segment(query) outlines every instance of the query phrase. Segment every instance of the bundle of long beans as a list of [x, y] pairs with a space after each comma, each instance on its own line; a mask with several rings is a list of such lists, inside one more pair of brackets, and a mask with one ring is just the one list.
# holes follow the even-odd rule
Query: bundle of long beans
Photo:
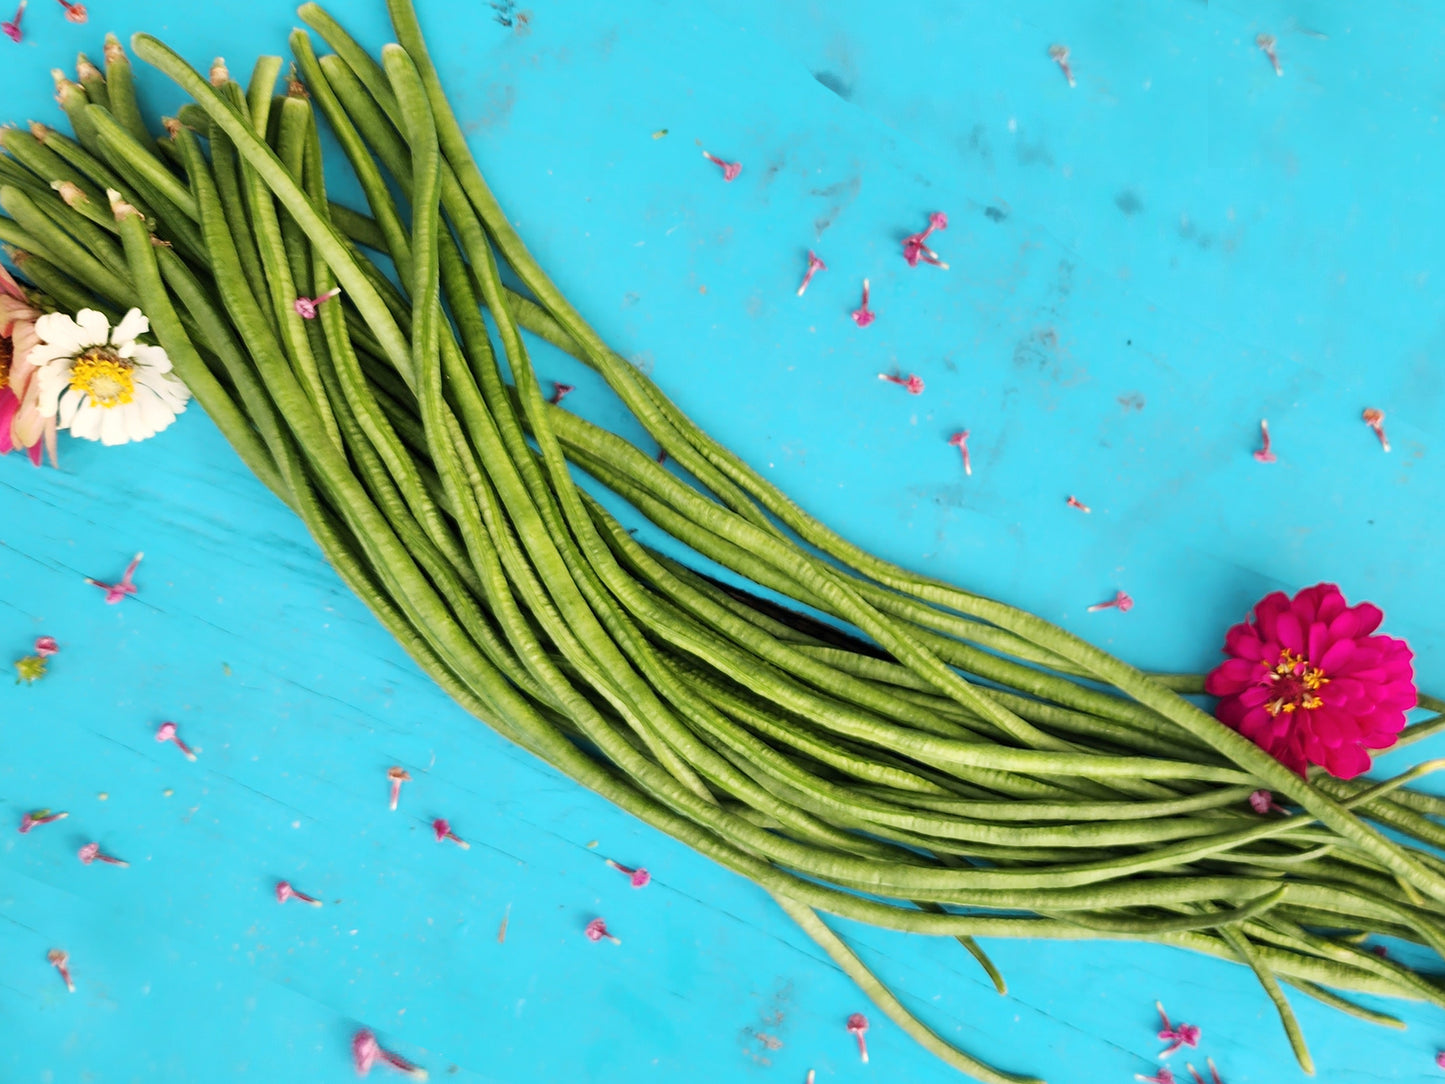
[[[137, 35], [132, 47], [193, 97], [158, 140], [142, 119], [125, 51], [111, 38], [104, 71], [83, 65], [84, 83], [56, 82], [75, 137], [37, 126], [0, 134], [0, 236], [25, 275], [61, 308], [141, 309], [181, 377], [250, 468], [300, 516], [340, 575], [435, 680], [477, 717], [597, 793], [765, 888], [889, 1015], [940, 1057], [983, 1081], [1027, 1081], [961, 1053], [912, 1016], [821, 919], [819, 911], [899, 930], [956, 937], [1004, 987], [974, 937], [1119, 938], [1155, 941], [1243, 962], [1275, 1003], [1301, 1065], [1311, 1064], [1281, 984], [1380, 1024], [1401, 1022], [1341, 998], [1336, 989], [1445, 1003], [1445, 986], [1362, 944], [1371, 934], [1402, 938], [1445, 955], [1445, 864], [1429, 848], [1445, 843], [1445, 801], [1405, 785], [1441, 765], [1431, 761], [1389, 781], [1302, 779], [1188, 700], [1199, 679], [1149, 676], [1035, 616], [876, 559], [814, 520], [682, 414], [648, 378], [606, 347], [530, 256], [478, 172], [425, 49], [410, 0], [389, 0], [398, 44], [373, 59], [316, 5], [300, 16], [335, 52], [318, 58], [306, 31], [295, 31], [289, 93], [275, 97], [281, 58], [262, 57], [244, 90], [218, 61], [207, 80], [156, 39]], [[670, 470], [645, 451], [547, 401], [529, 359], [525, 330], [595, 368], [674, 463]], [[665, 531], [738, 577], [729, 587], [640, 544], [571, 476], [576, 466]], [[369, 202], [365, 214], [327, 200], [318, 124], [325, 119]], [[737, 590], [746, 581], [843, 625], [853, 636]], [[1247, 798], [1267, 788], [1289, 811], [1261, 817]], [[1441, 729], [1440, 716], [1406, 729], [1407, 744]], [[322, 296], [342, 292], [304, 319], [295, 299]]]

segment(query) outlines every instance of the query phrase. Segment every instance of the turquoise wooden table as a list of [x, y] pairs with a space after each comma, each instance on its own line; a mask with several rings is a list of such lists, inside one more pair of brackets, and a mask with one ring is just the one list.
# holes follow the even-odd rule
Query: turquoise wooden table
[[[1439, 196], [1445, 12], [1405, 2], [903, 2], [542, 2], [521, 6], [427, 1], [421, 7], [445, 81], [491, 182], [543, 264], [603, 332], [707, 427], [844, 534], [892, 559], [1031, 608], [1142, 665], [1178, 671], [1212, 666], [1225, 628], [1266, 591], [1330, 579], [1387, 609], [1387, 630], [1415, 646], [1422, 688], [1445, 689], [1439, 441], [1445, 416]], [[434, 689], [323, 562], [298, 521], [252, 478], [197, 407], [154, 441], [115, 449], [63, 438], [60, 471], [0, 460], [0, 643], [17, 659], [41, 633], [60, 641], [49, 676], [33, 686], [0, 686], [0, 825], [42, 806], [70, 814], [28, 835], [0, 831], [0, 1080], [15, 1082], [345, 1081], [359, 1023], [445, 1081], [599, 1081], [941, 1081], [956, 1079], [879, 1014], [761, 892], [613, 809], [504, 742]], [[1300, 1080], [1269, 1003], [1244, 969], [1162, 948], [1103, 943], [989, 943], [1011, 989], [1001, 998], [957, 945], [841, 924], [864, 956], [923, 1018], [978, 1056], [1064, 1084], [1121, 1084], [1156, 1065], [1154, 1000], [1196, 1025], [1228, 1084]], [[282, 53], [294, 18], [285, 0], [222, 4], [94, 0], [89, 26], [70, 25], [52, 0], [32, 0], [21, 45], [0, 40], [0, 117], [60, 123], [48, 71], [100, 50], [102, 32], [154, 31], [200, 66], [221, 53], [243, 72], [260, 52]], [[1385, 1032], [1298, 998], [1296, 1007], [1327, 1082], [1434, 1081], [1445, 1016], [1405, 1004], [1408, 1033]], [[631, 433], [599, 382], [559, 354], [538, 354], [541, 374], [577, 385], [568, 406]], [[951, 219], [936, 248], [952, 269], [906, 266], [897, 245], [938, 209]], [[380, 2], [338, 0], [336, 12], [372, 48], [387, 39]], [[139, 549], [138, 594], [113, 607], [83, 577], [112, 580]], [[861, 1065], [844, 1020], [870, 1011], [872, 1063]], [[176, 107], [175, 90], [147, 71], [140, 88], [152, 113]], [[89, 839], [131, 862], [128, 869], [81, 865], [75, 853]], [[274, 902], [279, 877], [325, 900], [322, 910]], [[168, 718], [200, 753], [194, 764], [152, 736]], [[867, 276], [878, 321], [862, 331], [847, 317]], [[794, 294], [810, 248], [829, 263], [801, 300]], [[650, 869], [654, 883], [637, 892], [603, 858]], [[1366, 406], [1386, 411], [1390, 454], [1359, 419]], [[875, 378], [896, 368], [925, 379], [917, 398]], [[433, 842], [432, 817], [446, 815], [470, 851]], [[411, 772], [397, 813], [386, 808], [390, 765]], [[45, 961], [55, 946], [70, 952], [74, 996]], [[1137, 601], [1131, 613], [1085, 611], [1121, 588]], [[593, 944], [581, 932], [600, 913], [622, 942]], [[971, 477], [945, 438], [970, 429]], [[1267, 416], [1278, 462], [1251, 458]], [[728, 185], [699, 149], [743, 163]], [[1073, 88], [1047, 50], [1069, 46]], [[1282, 76], [1255, 44], [1273, 33]]]

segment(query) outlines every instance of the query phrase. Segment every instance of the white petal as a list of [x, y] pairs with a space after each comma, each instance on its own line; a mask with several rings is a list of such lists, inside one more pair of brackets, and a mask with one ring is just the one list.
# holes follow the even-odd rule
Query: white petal
[[36, 377], [37, 385], [37, 404], [42, 417], [55, 417], [59, 396], [68, 386], [69, 366], [48, 366], [39, 371]]
[[168, 373], [172, 367], [171, 362], [165, 350], [159, 347], [140, 343], [135, 343], [130, 353], [123, 355], [131, 358], [136, 362], [137, 366], [146, 368], [162, 373]]
[[35, 328], [37, 336], [45, 344], [62, 347], [65, 353], [74, 354], [84, 348], [81, 342], [83, 331], [70, 316], [62, 313], [50, 313], [42, 316], [36, 321]]
[[141, 416], [145, 433], [141, 436], [133, 436], [133, 439], [144, 439], [167, 427], [174, 418], [174, 414], [161, 400], [152, 389], [143, 386], [137, 388], [133, 405]]
[[60, 399], [59, 408], [59, 419], [58, 424], [59, 428], [69, 428], [77, 411], [85, 397], [85, 393], [71, 389], [67, 389]]
[[110, 337], [110, 344], [118, 347], [135, 339], [149, 330], [149, 321], [139, 309], [131, 308], [111, 332]]
[[79, 408], [69, 428], [70, 433], [74, 436], [82, 439], [93, 440], [99, 440], [103, 409], [97, 406], [87, 398], [86, 402]]
[[189, 390], [178, 380], [167, 374], [158, 373], [153, 370], [138, 370], [136, 372], [139, 385], [151, 388], [174, 413], [181, 411], [190, 396]]
[[81, 348], [63, 342], [51, 344], [42, 342], [32, 347], [25, 356], [25, 364], [38, 368], [61, 361], [68, 365]]
[[88, 347], [108, 344], [110, 329], [109, 320], [99, 311], [83, 308], [76, 316], [75, 322], [80, 328], [79, 345], [82, 349]]
[[108, 446], [123, 444], [129, 441], [123, 407], [113, 407], [102, 410], [101, 437], [102, 443]]
[[122, 408], [117, 408], [123, 415], [127, 436], [130, 441], [138, 441], [146, 439], [155, 434], [155, 428], [147, 418], [146, 410], [142, 403], [142, 396], [138, 394], [136, 400]]

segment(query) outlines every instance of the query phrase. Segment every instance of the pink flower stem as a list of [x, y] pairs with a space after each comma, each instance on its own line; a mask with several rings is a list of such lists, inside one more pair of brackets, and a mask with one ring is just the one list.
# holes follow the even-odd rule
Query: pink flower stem
[[51, 949], [48, 954], [48, 960], [54, 966], [65, 983], [68, 991], [74, 993], [76, 988], [68, 968], [68, 955], [65, 951], [58, 949]]
[[803, 296], [814, 276], [818, 271], [827, 269], [825, 263], [809, 249], [808, 256], [808, 267], [802, 282], [797, 291], [797, 296]]
[[1270, 61], [1277, 76], [1282, 76], [1283, 72], [1276, 50], [1277, 43], [1274, 36], [1266, 33], [1260, 33], [1256, 39], [1256, 45]]
[[293, 302], [294, 311], [304, 319], [315, 319], [318, 314], [319, 307], [326, 302], [340, 295], [342, 291], [340, 287], [336, 287], [314, 298], [299, 296]]
[[76, 24], [85, 24], [88, 20], [88, 11], [82, 4], [71, 2], [71, 0], [58, 0], [65, 10], [65, 18], [70, 22]]
[[323, 901], [295, 889], [288, 881], [282, 880], [277, 883], [275, 893], [278, 903], [284, 903], [291, 898], [315, 907], [323, 907]]
[[740, 163], [725, 161], [704, 150], [702, 154], [704, 158], [721, 168], [725, 182], [731, 182], [740, 174], [742, 167]]
[[1076, 81], [1069, 62], [1070, 52], [1066, 46], [1060, 45], [1050, 46], [1049, 54], [1058, 66], [1066, 78], [1069, 86], [1072, 88], [1076, 86]]
[[1201, 1032], [1197, 1026], [1181, 1023], [1177, 1028], [1172, 1025], [1161, 1003], [1156, 1001], [1156, 1008], [1160, 1015], [1163, 1024], [1156, 1037], [1171, 1044], [1158, 1055], [1163, 1060], [1185, 1046], [1197, 1048]]
[[1391, 448], [1383, 426], [1385, 417], [1384, 412], [1374, 408], [1367, 408], [1362, 413], [1362, 418], [1365, 422], [1375, 433], [1384, 452], [1389, 453]]
[[197, 759], [195, 752], [179, 738], [176, 726], [173, 722], [164, 722], [159, 727], [155, 736], [156, 742], [173, 742], [181, 752], [185, 755], [187, 759], [193, 762]]
[[1262, 447], [1253, 453], [1253, 458], [1262, 463], [1272, 463], [1276, 461], [1276, 457], [1271, 448], [1271, 440], [1267, 419], [1261, 419], [1260, 423]]
[[120, 867], [128, 867], [129, 863], [102, 852], [98, 843], [92, 842], [80, 848], [79, 857], [83, 864], [88, 865], [96, 861]]
[[862, 285], [862, 301], [860, 307], [851, 313], [852, 318], [857, 326], [861, 328], [867, 327], [875, 320], [876, 316], [869, 308], [870, 285], [869, 280], [865, 278]]
[[1075, 508], [1086, 514], [1091, 514], [1091, 508], [1077, 499], [1074, 495], [1070, 495], [1067, 499], [1066, 505], [1069, 507]]
[[629, 877], [633, 888], [641, 888], [650, 883], [650, 873], [644, 868], [631, 868], [620, 864], [609, 858], [605, 860], [607, 865]]
[[551, 405], [559, 405], [565, 397], [575, 390], [574, 386], [564, 383], [554, 381], [553, 386], [554, 390], [552, 395], [548, 400]]
[[869, 1060], [866, 1042], [865, 1034], [869, 1026], [867, 1019], [862, 1013], [853, 1013], [847, 1020], [847, 1030], [856, 1036], [859, 1048], [860, 1060], [866, 1064]]
[[924, 381], [915, 374], [910, 374], [906, 379], [898, 375], [879, 373], [878, 379], [905, 387], [910, 394], [921, 394], [924, 389]]
[[451, 841], [463, 849], [469, 849], [471, 845], [451, 831], [448, 821], [443, 818], [437, 818], [432, 823], [435, 837], [438, 842]]
[[88, 577], [84, 581], [93, 586], [103, 589], [106, 593], [105, 603], [112, 605], [117, 604], [127, 596], [137, 593], [137, 588], [133, 582], [133, 576], [144, 555], [143, 553], [137, 553], [127, 567], [120, 581], [115, 584], [107, 584]]
[[20, 43], [23, 37], [21, 26], [22, 19], [28, 5], [28, 0], [20, 0], [16, 11], [11, 20], [0, 23], [0, 32], [16, 43]]
[[971, 476], [971, 461], [967, 441], [970, 435], [970, 430], [962, 430], [955, 433], [948, 438], [949, 445], [954, 446], [960, 449], [965, 475]]
[[1133, 607], [1134, 603], [1131, 597], [1120, 589], [1113, 599], [1086, 607], [1088, 613], [1098, 612], [1110, 608], [1117, 608], [1122, 612], [1127, 612]]
[[24, 813], [19, 829], [20, 834], [27, 834], [36, 827], [66, 818], [69, 814], [63, 811], [52, 813], [48, 810], [41, 810]]
[[390, 802], [390, 810], [395, 811], [398, 807], [399, 798], [402, 782], [411, 781], [410, 775], [401, 766], [392, 766], [388, 771], [388, 777], [391, 783]]

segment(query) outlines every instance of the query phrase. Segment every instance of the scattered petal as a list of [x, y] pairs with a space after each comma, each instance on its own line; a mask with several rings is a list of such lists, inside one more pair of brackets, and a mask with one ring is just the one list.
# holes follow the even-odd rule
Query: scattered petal
[[1110, 608], [1117, 608], [1121, 613], [1128, 612], [1134, 606], [1134, 600], [1124, 591], [1118, 590], [1114, 599], [1087, 607], [1087, 612], [1098, 612]]
[[1277, 41], [1273, 35], [1266, 33], [1260, 33], [1256, 38], [1256, 45], [1270, 61], [1277, 76], [1282, 76], [1283, 72], [1276, 50]]
[[88, 12], [84, 5], [67, 0], [59, 0], [65, 11], [65, 17], [69, 22], [77, 24], [85, 24], [88, 20]]
[[283, 904], [291, 898], [315, 907], [324, 906], [321, 900], [296, 890], [288, 881], [282, 880], [276, 884], [275, 891], [277, 902]]
[[961, 430], [951, 435], [948, 439], [949, 445], [954, 446], [960, 449], [965, 475], [971, 476], [971, 461], [967, 441], [970, 435], [970, 430]]
[[187, 759], [194, 762], [197, 758], [196, 753], [181, 740], [178, 736], [176, 725], [172, 722], [163, 722], [158, 728], [154, 738], [158, 743], [173, 742]]
[[628, 876], [634, 889], [639, 889], [646, 886], [650, 883], [650, 873], [644, 868], [639, 867], [634, 869], [620, 864], [609, 858], [604, 861], [608, 866]]
[[1091, 508], [1077, 499], [1074, 495], [1069, 495], [1066, 502], [1068, 507], [1075, 508], [1086, 514], [1091, 514]]
[[802, 297], [817, 271], [826, 270], [826, 264], [809, 249], [808, 256], [808, 267], [802, 282], [797, 291], [797, 296]]
[[620, 946], [620, 939], [611, 934], [603, 918], [598, 917], [591, 920], [585, 928], [585, 935], [590, 941], [597, 942], [605, 938]]
[[1059, 67], [1067, 79], [1068, 85], [1072, 88], [1076, 86], [1076, 81], [1069, 62], [1070, 58], [1070, 50], [1065, 46], [1057, 44], [1050, 47], [1049, 56]]
[[48, 808], [25, 813], [18, 830], [20, 834], [27, 834], [36, 827], [67, 818], [69, 813], [62, 811], [52, 813]]
[[401, 766], [392, 766], [387, 773], [391, 784], [390, 801], [390, 809], [394, 812], [398, 807], [399, 798], [402, 782], [411, 781], [412, 777]]
[[727, 162], [715, 156], [704, 150], [702, 154], [704, 158], [721, 168], [725, 182], [731, 182], [740, 174], [742, 167], [740, 163], [734, 162]]
[[20, 0], [17, 10], [11, 20], [0, 23], [0, 32], [16, 43], [20, 43], [23, 37], [21, 26], [22, 19], [28, 4], [28, 0]]
[[1362, 418], [1365, 422], [1375, 433], [1381, 445], [1383, 451], [1387, 453], [1392, 450], [1384, 430], [1385, 413], [1375, 408], [1367, 408], [1362, 413]]
[[83, 864], [89, 865], [96, 861], [121, 867], [127, 867], [129, 863], [102, 852], [97, 842], [91, 842], [79, 849], [78, 856]]
[[553, 393], [548, 401], [553, 405], [559, 405], [565, 397], [576, 389], [575, 387], [569, 384], [553, 381]]
[[924, 381], [915, 374], [910, 374], [906, 379], [898, 375], [879, 373], [878, 379], [902, 386], [911, 394], [921, 394], [924, 389]]
[[67, 952], [59, 949], [51, 949], [48, 954], [48, 959], [51, 965], [54, 966], [65, 983], [69, 992], [73, 993], [76, 989], [71, 977], [68, 965], [69, 961]]
[[317, 318], [319, 307], [326, 302], [340, 295], [342, 291], [340, 287], [336, 287], [314, 298], [299, 296], [293, 301], [294, 311], [303, 318], [309, 320]]
[[1276, 457], [1271, 448], [1271, 439], [1267, 420], [1261, 419], [1260, 424], [1262, 443], [1262, 447], [1253, 453], [1253, 458], [1262, 463], [1272, 463], [1276, 461]]
[[875, 319], [875, 314], [868, 308], [870, 291], [869, 280], [864, 278], [862, 289], [862, 301], [860, 307], [850, 314], [856, 325], [862, 328], [869, 326]]
[[87, 577], [84, 582], [102, 589], [106, 592], [105, 602], [112, 605], [119, 603], [128, 595], [135, 594], [138, 590], [133, 581], [133, 576], [144, 555], [143, 553], [137, 553], [127, 567], [120, 581], [112, 585]]
[[387, 1065], [415, 1080], [424, 1081], [428, 1079], [428, 1073], [397, 1055], [382, 1048], [371, 1030], [363, 1027], [355, 1033], [352, 1042], [352, 1051], [354, 1066], [358, 1075], [365, 1076], [379, 1063]]
[[847, 1030], [857, 1038], [861, 1062], [867, 1063], [869, 1059], [866, 1043], [865, 1034], [869, 1027], [869, 1023], [866, 1017], [860, 1013], [854, 1013], [847, 1019]]
[[1162, 1025], [1157, 1038], [1171, 1044], [1158, 1055], [1161, 1059], [1167, 1058], [1183, 1047], [1197, 1048], [1201, 1032], [1197, 1026], [1182, 1023], [1176, 1027], [1172, 1025], [1161, 1003], [1156, 1001], [1156, 1007], [1161, 1017]]
[[907, 236], [903, 242], [904, 257], [910, 266], [917, 266], [920, 261], [928, 263], [943, 269], [948, 269], [948, 264], [940, 260], [936, 254], [923, 243], [934, 232], [946, 229], [948, 224], [947, 217], [943, 212], [935, 212], [930, 215], [929, 226], [923, 232]]
[[470, 844], [453, 833], [447, 820], [443, 818], [436, 818], [432, 823], [434, 834], [437, 842], [449, 841], [453, 842], [463, 849], [469, 849]]

